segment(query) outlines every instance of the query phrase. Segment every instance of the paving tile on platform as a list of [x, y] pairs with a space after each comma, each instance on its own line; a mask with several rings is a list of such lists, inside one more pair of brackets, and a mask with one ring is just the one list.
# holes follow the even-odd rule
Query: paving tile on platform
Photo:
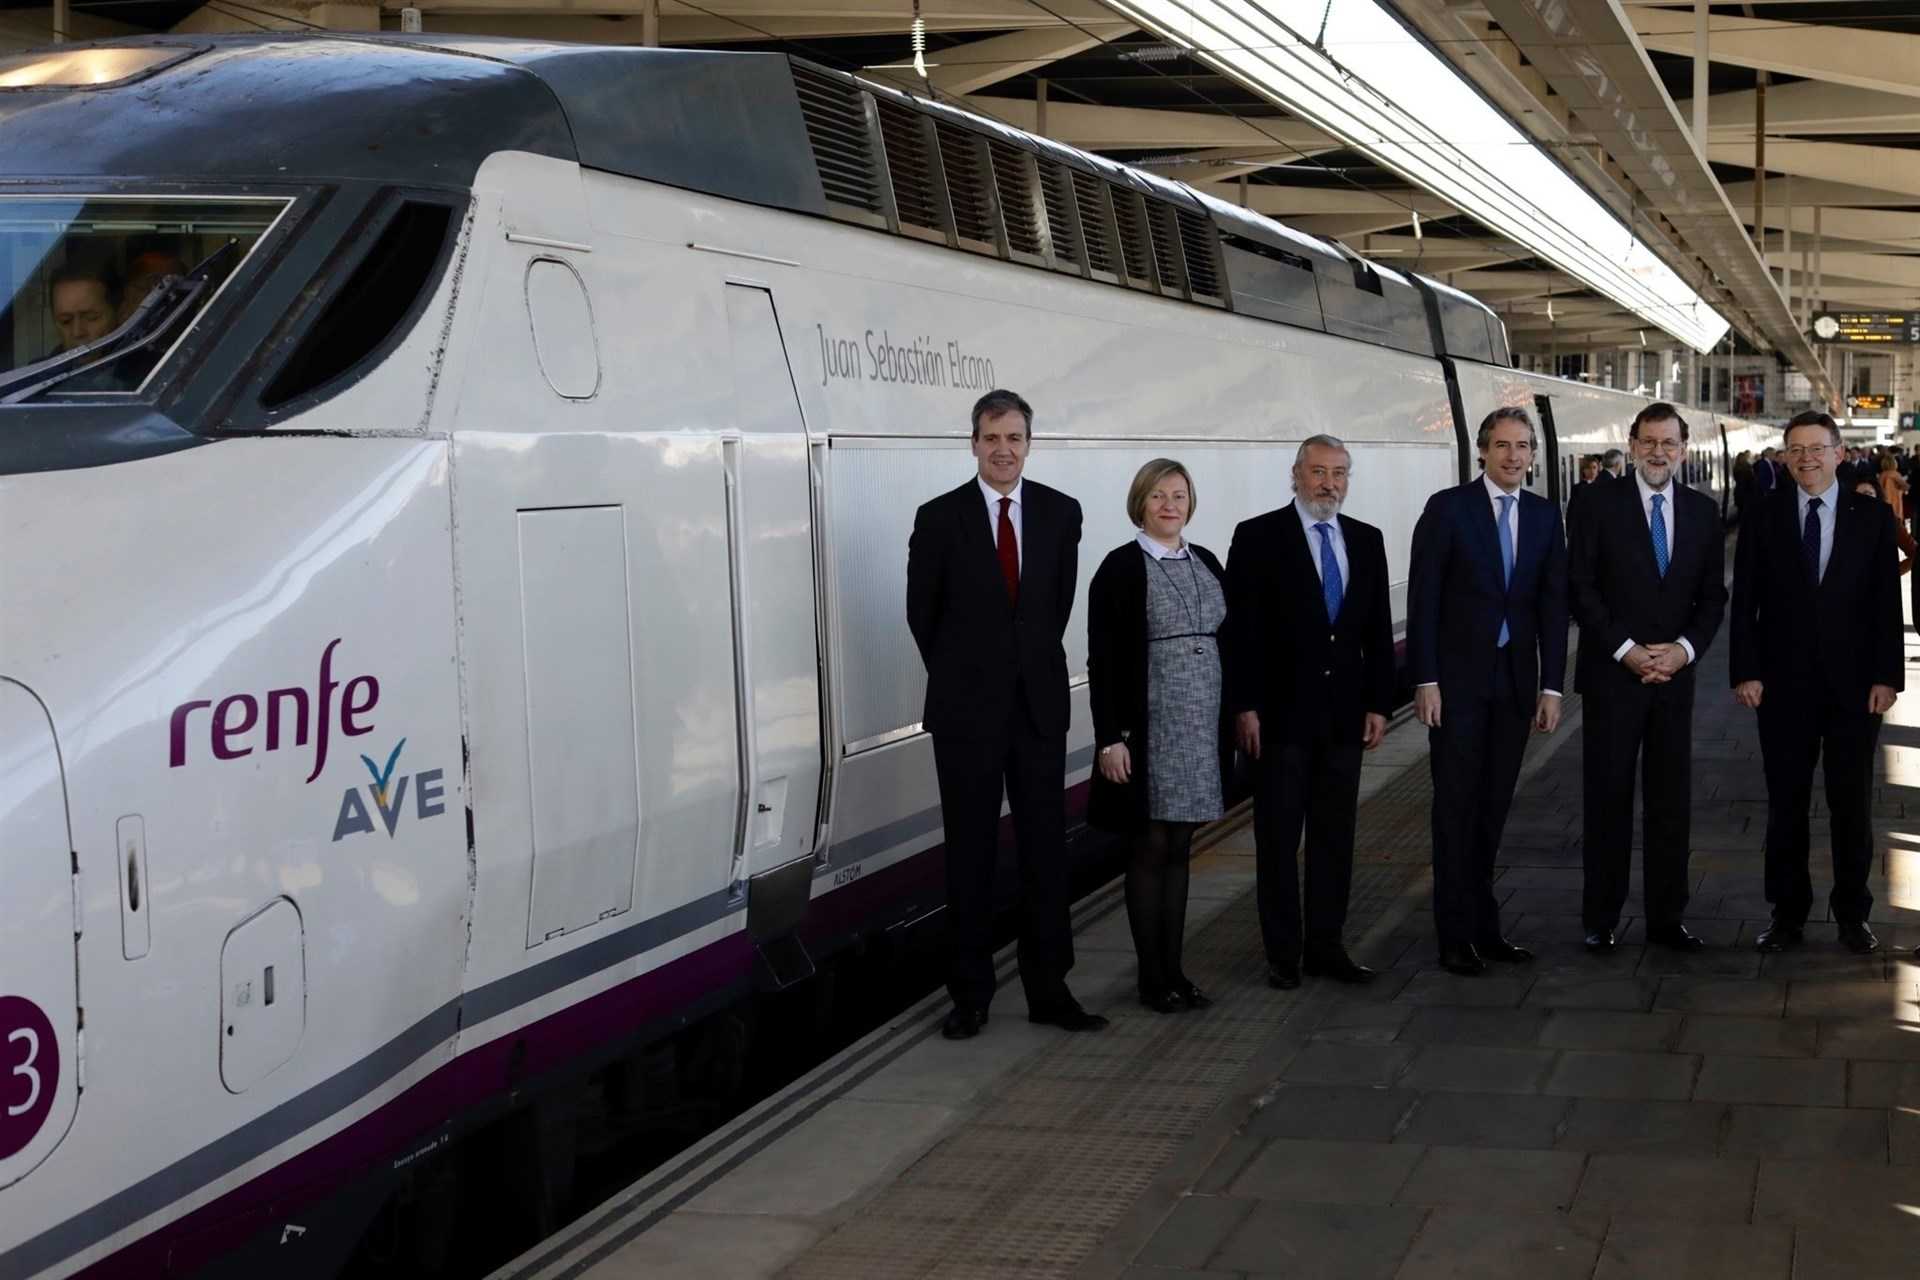
[[1413, 1106], [1419, 1095], [1407, 1089], [1373, 1088], [1358, 1086], [1288, 1085], [1273, 1090], [1247, 1122], [1246, 1132], [1263, 1137], [1387, 1142], [1393, 1139], [1400, 1121]]
[[1586, 1280], [1592, 1274], [1604, 1231], [1604, 1222], [1558, 1214], [1494, 1213], [1442, 1208], [1434, 1212], [1416, 1240], [1395, 1280]]
[[1403, 1027], [1399, 1038], [1402, 1043], [1429, 1044], [1463, 1044], [1512, 1047], [1532, 1047], [1549, 1017], [1548, 1011], [1458, 1006], [1415, 1007]]
[[1783, 1160], [1863, 1161], [1886, 1164], [1889, 1150], [1888, 1113], [1884, 1111], [1841, 1107], [1792, 1106], [1743, 1106], [1732, 1107], [1732, 1117], [1722, 1149], [1723, 1154]]
[[1784, 1224], [1693, 1223], [1624, 1217], [1615, 1218], [1608, 1230], [1593, 1280], [1790, 1280], [1794, 1258], [1794, 1233]]
[[1686, 1017], [1677, 1047], [1681, 1052], [1772, 1057], [1812, 1057], [1815, 1050], [1818, 1026], [1814, 1020], [1730, 1015], [1694, 1014]]
[[1597, 970], [1597, 963], [1584, 964], [1576, 970], [1544, 973], [1528, 992], [1525, 1002], [1526, 1007], [1557, 1008], [1580, 1008], [1625, 1011], [1647, 1010], [1652, 1004], [1658, 980]]
[[1806, 1225], [1843, 1228], [1878, 1236], [1897, 1236], [1911, 1241], [1912, 1257], [1920, 1257], [1920, 1219], [1910, 1209], [1920, 1206], [1920, 1168], [1882, 1166], [1861, 1162], [1802, 1162], [1762, 1160], [1754, 1207], [1754, 1221], [1785, 1221]]
[[1704, 1057], [1693, 1095], [1697, 1100], [1736, 1103], [1760, 1103], [1807, 1106], [1845, 1106], [1846, 1097], [1846, 1074], [1839, 1060], [1767, 1058], [1714, 1055]]
[[1804, 980], [1791, 983], [1788, 995], [1787, 1011], [1790, 1015], [1865, 1018], [1912, 1023], [1920, 1020], [1920, 1004], [1915, 1001], [1915, 983], [1908, 979], [1897, 981], [1832, 981]]
[[1571, 1099], [1468, 1092], [1436, 1092], [1423, 1095], [1399, 1135], [1399, 1140], [1432, 1146], [1542, 1149], [1553, 1148], [1559, 1124], [1572, 1105]]
[[1699, 1059], [1691, 1055], [1652, 1053], [1624, 1053], [1572, 1051], [1564, 1053], [1548, 1080], [1544, 1092], [1555, 1095], [1600, 1098], [1664, 1100], [1683, 1100], [1690, 1096]]
[[811, 1224], [765, 1216], [754, 1216], [750, 1230], [743, 1230], [742, 1218], [729, 1214], [705, 1214], [682, 1209], [630, 1240], [594, 1267], [592, 1275], [610, 1280], [757, 1280], [774, 1275], [826, 1234], [823, 1228]]
[[1433, 1206], [1460, 1206], [1484, 1210], [1553, 1212], [1565, 1209], [1571, 1203], [1585, 1158], [1578, 1152], [1529, 1149], [1430, 1147], [1396, 1196], [1397, 1203]]
[[1439, 1044], [1422, 1046], [1399, 1082], [1405, 1087], [1420, 1090], [1467, 1090], [1521, 1094], [1536, 1093], [1556, 1060], [1552, 1050], [1494, 1047], [1477, 1045]]
[[1329, 1204], [1291, 1204], [1261, 1201], [1225, 1242], [1212, 1265], [1239, 1273], [1294, 1277], [1304, 1280], [1391, 1280], [1426, 1213], [1418, 1207]]
[[1557, 1148], [1598, 1152], [1625, 1152], [1712, 1155], [1717, 1149], [1728, 1108], [1719, 1104], [1688, 1102], [1579, 1098], [1563, 1123]]
[[1895, 1277], [1905, 1280], [1913, 1275], [1915, 1258], [1920, 1255], [1920, 1230], [1908, 1224], [1918, 1221], [1909, 1217], [1889, 1224], [1884, 1230], [1863, 1231], [1853, 1225], [1831, 1226], [1804, 1223], [1795, 1228], [1793, 1280], [1878, 1280]]
[[1289, 1083], [1312, 1083], [1386, 1086], [1401, 1074], [1414, 1051], [1411, 1047], [1396, 1045], [1353, 1044], [1336, 1041], [1316, 1041], [1309, 1043], [1292, 1061], [1282, 1077]]
[[1786, 983], [1684, 975], [1662, 978], [1654, 1009], [1694, 1013], [1764, 1016], [1779, 1016], [1785, 1009]]
[[1920, 1062], [1920, 1024], [1890, 1022], [1874, 1019], [1823, 1018], [1819, 1020], [1818, 1053], [1820, 1057]]
[[1257, 1203], [1251, 1200], [1216, 1196], [1189, 1195], [1180, 1200], [1134, 1260], [1139, 1265], [1167, 1268], [1197, 1268], [1206, 1264], [1213, 1253], [1247, 1217]]
[[1531, 976], [1511, 974], [1498, 971], [1477, 977], [1464, 977], [1435, 969], [1424, 969], [1414, 974], [1396, 998], [1404, 1003], [1420, 1005], [1457, 1005], [1517, 1008], [1531, 983]]
[[1700, 1222], [1746, 1222], [1751, 1208], [1756, 1164], [1755, 1160], [1689, 1156], [1659, 1156], [1636, 1152], [1592, 1155], [1574, 1207], [1629, 1218], [1672, 1218]]
[[1393, 1145], [1368, 1143], [1277, 1139], [1253, 1158], [1232, 1185], [1233, 1195], [1283, 1201], [1382, 1205], [1390, 1202], [1426, 1149], [1415, 1145]]
[[1668, 1047], [1681, 1021], [1680, 1015], [1669, 1013], [1650, 1013], [1584, 1009], [1554, 1009], [1539, 1037], [1539, 1044], [1548, 1048], [1597, 1051], [1659, 1051]]

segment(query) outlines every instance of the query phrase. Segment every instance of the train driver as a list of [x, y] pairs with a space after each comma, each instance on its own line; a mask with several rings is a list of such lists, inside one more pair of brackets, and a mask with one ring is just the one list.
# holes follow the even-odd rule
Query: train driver
[[54, 274], [49, 283], [49, 301], [53, 322], [59, 336], [57, 348], [49, 356], [77, 348], [109, 335], [118, 324], [118, 311], [113, 289], [104, 274], [94, 269], [69, 266]]

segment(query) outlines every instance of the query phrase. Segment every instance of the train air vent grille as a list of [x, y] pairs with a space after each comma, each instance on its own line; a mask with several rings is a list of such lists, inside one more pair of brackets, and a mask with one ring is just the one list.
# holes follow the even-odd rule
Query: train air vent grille
[[1162, 288], [1168, 293], [1179, 294], [1184, 292], [1187, 282], [1177, 209], [1155, 199], [1146, 202], [1153, 254]]
[[1041, 164], [1042, 185], [1048, 228], [1056, 261], [1062, 266], [1082, 267], [1087, 263], [1079, 229], [1080, 221], [1075, 209], [1070, 171], [1059, 162], [1047, 161]]
[[909, 109], [886, 99], [878, 99], [877, 106], [888, 171], [901, 224], [945, 234], [945, 224], [923, 117]]
[[1180, 210], [1177, 215], [1190, 292], [1197, 297], [1225, 301], [1218, 229], [1211, 219], [1201, 214]]
[[861, 91], [851, 84], [795, 64], [792, 75], [827, 201], [870, 214], [881, 214], [883, 207], [881, 182]]
[[996, 233], [992, 191], [981, 138], [959, 127], [943, 121], [936, 121], [940, 155], [954, 217], [955, 230], [960, 238], [997, 249], [999, 237]]
[[1012, 252], [1038, 258], [1044, 255], [1041, 214], [1043, 206], [1034, 180], [1035, 172], [1031, 158], [1026, 152], [1000, 141], [988, 140], [994, 178], [1009, 248]]
[[1126, 273], [1131, 282], [1151, 287], [1154, 283], [1152, 238], [1148, 226], [1142, 198], [1138, 193], [1115, 186], [1110, 189], [1115, 222], [1123, 254]]
[[1073, 169], [1072, 181], [1079, 213], [1086, 260], [1092, 270], [1118, 276], [1120, 272], [1118, 248], [1114, 240], [1106, 183], [1092, 176]]

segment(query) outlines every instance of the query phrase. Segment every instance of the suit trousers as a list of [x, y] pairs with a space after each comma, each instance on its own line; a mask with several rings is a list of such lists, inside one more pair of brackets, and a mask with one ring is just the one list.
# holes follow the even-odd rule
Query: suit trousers
[[1336, 743], [1323, 739], [1311, 742], [1267, 742], [1257, 766], [1255, 801], [1257, 904], [1265, 952], [1270, 963], [1297, 961], [1303, 950], [1301, 887], [1294, 856], [1305, 831], [1305, 951], [1339, 947], [1349, 902], [1362, 752], [1360, 742]]
[[1065, 735], [1034, 732], [1026, 714], [1024, 699], [1017, 698], [1007, 723], [996, 733], [977, 736], [933, 735], [946, 845], [947, 987], [956, 1005], [985, 1012], [995, 993], [992, 953], [995, 871], [998, 858], [1002, 795], [1009, 801], [1020, 876], [1018, 964], [1030, 1009], [1038, 1010], [1058, 1003], [1066, 994], [1065, 977], [1073, 965], [1069, 879], [1065, 846]]
[[1649, 686], [1632, 679], [1610, 679], [1583, 700], [1583, 801], [1584, 867], [1583, 926], [1588, 932], [1617, 928], [1629, 891], [1636, 765], [1641, 787], [1645, 921], [1650, 929], [1679, 925], [1689, 896], [1691, 745], [1695, 680], [1691, 667], [1666, 684]]
[[1430, 731], [1430, 768], [1433, 782], [1432, 827], [1435, 917], [1442, 948], [1493, 940], [1501, 936], [1497, 901], [1492, 892], [1493, 869], [1529, 735], [1533, 709], [1531, 697], [1521, 700], [1509, 660], [1495, 662], [1491, 687], [1476, 694], [1456, 693], [1443, 697], [1441, 724]]
[[1776, 921], [1793, 927], [1804, 923], [1812, 907], [1809, 818], [1815, 762], [1824, 763], [1825, 791], [1830, 816], [1831, 852], [1834, 883], [1829, 902], [1834, 919], [1843, 923], [1866, 922], [1874, 899], [1867, 883], [1874, 859], [1871, 813], [1872, 770], [1881, 717], [1865, 712], [1863, 695], [1858, 706], [1841, 707], [1832, 701], [1783, 698], [1770, 689], [1763, 695], [1758, 720], [1768, 796], [1764, 886]]

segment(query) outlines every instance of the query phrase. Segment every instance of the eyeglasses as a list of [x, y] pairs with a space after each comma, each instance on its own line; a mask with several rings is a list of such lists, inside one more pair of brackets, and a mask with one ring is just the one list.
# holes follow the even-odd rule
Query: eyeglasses
[[1827, 444], [1811, 445], [1786, 446], [1783, 451], [1788, 457], [1798, 460], [1804, 458], [1820, 458], [1831, 452], [1837, 452], [1840, 447]]

